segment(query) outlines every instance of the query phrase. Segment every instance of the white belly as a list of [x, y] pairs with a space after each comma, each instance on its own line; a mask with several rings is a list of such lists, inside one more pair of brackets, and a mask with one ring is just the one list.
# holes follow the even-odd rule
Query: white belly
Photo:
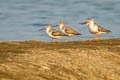
[[62, 37], [64, 36], [58, 36], [60, 35], [56, 36], [54, 36], [53, 37], [52, 32], [47, 32], [48, 36], [55, 39], [60, 39]]
[[67, 35], [69, 34], [64, 31], [66, 30], [61, 27], [60, 28], [61, 32], [65, 34], [66, 35]]
[[61, 32], [68, 36], [74, 36], [74, 34], [72, 34], [66, 33], [64, 29], [60, 30], [63, 31]]
[[68, 36], [74, 36], [74, 34], [68, 34]]
[[98, 32], [99, 36], [101, 34], [107, 34], [107, 32]]
[[96, 26], [88, 26], [88, 30], [93, 34], [95, 34], [99, 32], [98, 29], [98, 27]]

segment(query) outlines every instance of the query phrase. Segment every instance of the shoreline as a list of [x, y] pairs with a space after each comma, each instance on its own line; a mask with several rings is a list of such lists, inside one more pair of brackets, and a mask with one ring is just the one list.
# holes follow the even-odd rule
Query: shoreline
[[[35, 40], [12, 40], [4, 41], [5, 40], [1, 41], [0, 42], [20, 42], [29, 41], [33, 41], [46, 42], [50, 42], [52, 41], [47, 41]], [[120, 39], [120, 38], [100, 38], [99, 40], [98, 38], [98, 41], [101, 40], [109, 40]], [[68, 42], [72, 42], [85, 41], [89, 41], [89, 39], [85, 40], [78, 40], [66, 41]], [[58, 41], [57, 41], [56, 40], [52, 42], [65, 42], [65, 41], [58, 40]], [[97, 40], [93, 40], [95, 39], [91, 40], [92, 41], [97, 41]]]

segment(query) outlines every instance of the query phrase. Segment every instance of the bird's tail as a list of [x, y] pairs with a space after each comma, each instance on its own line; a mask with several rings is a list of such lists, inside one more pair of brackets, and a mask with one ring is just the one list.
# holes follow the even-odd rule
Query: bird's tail
[[83, 35], [80, 33], [76, 33], [76, 35]]
[[107, 33], [111, 33], [112, 31], [111, 30], [107, 30]]

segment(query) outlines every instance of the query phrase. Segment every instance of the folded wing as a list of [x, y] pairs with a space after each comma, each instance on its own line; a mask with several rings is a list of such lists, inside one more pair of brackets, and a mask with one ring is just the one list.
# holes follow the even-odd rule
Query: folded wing
[[102, 32], [106, 32], [107, 33], [111, 32], [111, 31], [100, 26], [101, 25], [96, 24], [98, 27], [98, 31]]
[[52, 34], [54, 36], [64, 36], [66, 35], [61, 32], [55, 29], [53, 29]]
[[81, 35], [83, 35], [78, 32], [67, 26], [64, 26], [65, 32], [69, 34]]

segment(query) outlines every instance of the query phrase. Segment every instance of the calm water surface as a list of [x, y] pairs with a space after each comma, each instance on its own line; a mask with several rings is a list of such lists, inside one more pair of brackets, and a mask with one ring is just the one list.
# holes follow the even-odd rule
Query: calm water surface
[[[64, 21], [65, 24], [68, 25], [77, 31], [85, 35], [80, 36], [78, 36], [72, 37], [71, 41], [76, 40], [76, 41], [81, 40], [88, 39], [89, 37], [89, 33], [85, 25], [80, 25], [77, 23], [85, 21], [85, 19], [90, 18], [88, 17], [94, 18], [97, 24], [99, 24], [105, 28], [109, 29], [113, 32], [112, 33], [99, 36], [101, 37], [99, 38], [120, 38], [120, 0], [0, 0], [0, 41], [18, 41], [23, 40], [21, 41], [28, 40], [33, 40], [50, 41], [51, 39], [46, 35], [45, 31], [37, 31], [42, 28], [47, 24], [50, 24], [54, 26], [56, 24], [60, 21]], [[64, 41], [64, 39], [61, 39], [61, 41]]]

